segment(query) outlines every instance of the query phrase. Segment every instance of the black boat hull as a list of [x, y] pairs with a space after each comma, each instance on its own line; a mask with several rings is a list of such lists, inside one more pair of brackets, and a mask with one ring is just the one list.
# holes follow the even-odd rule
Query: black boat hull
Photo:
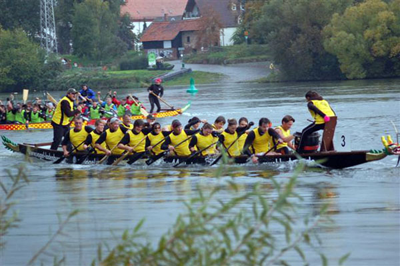
[[[277, 163], [290, 161], [294, 161], [300, 159], [312, 160], [323, 166], [328, 168], [339, 169], [350, 167], [373, 161], [379, 160], [385, 158], [386, 154], [382, 152], [374, 153], [367, 151], [354, 151], [350, 152], [319, 152], [306, 154], [302, 154], [299, 158], [292, 154], [290, 155], [274, 155], [258, 156], [259, 163]], [[40, 147], [41, 144], [16, 144], [11, 142], [9, 143], [4, 143], [7, 148], [15, 152], [19, 152], [28, 156], [48, 161], [54, 161], [63, 156], [63, 152], [59, 150], [56, 151]], [[170, 163], [176, 163], [182, 161], [187, 164], [200, 164], [207, 165], [214, 160], [212, 158], [200, 157], [194, 157], [187, 161], [187, 157], [177, 157], [171, 156], [164, 159], [165, 162]], [[80, 160], [83, 156], [87, 156], [84, 164], [94, 164], [103, 158], [105, 154], [91, 154], [88, 156], [83, 152], [81, 153], [75, 153], [69, 158], [69, 162], [75, 162]], [[232, 159], [235, 164], [243, 164], [248, 163], [252, 160], [247, 156], [239, 156]], [[121, 155], [112, 155], [108, 161], [111, 162], [118, 158]], [[125, 160], [129, 160], [133, 156], [127, 156]]]

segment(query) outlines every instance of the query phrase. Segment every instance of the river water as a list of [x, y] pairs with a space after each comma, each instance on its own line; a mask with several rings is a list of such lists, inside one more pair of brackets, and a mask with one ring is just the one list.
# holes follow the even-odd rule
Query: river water
[[[97, 244], [104, 240], [112, 246], [115, 242], [113, 235], [119, 237], [125, 229], [132, 229], [142, 218], [146, 219], [143, 230], [154, 245], [161, 234], [165, 233], [184, 209], [183, 202], [195, 195], [197, 185], [211, 186], [232, 178], [243, 188], [251, 188], [257, 183], [267, 187], [273, 177], [280, 182], [286, 182], [295, 169], [295, 163], [237, 167], [219, 179], [213, 177], [215, 168], [193, 167], [177, 169], [167, 165], [116, 167], [82, 165], [78, 166], [64, 164], [54, 165], [36, 160], [31, 163], [25, 162], [23, 155], [10, 153], [2, 147], [0, 151], [1, 180], [6, 180], [5, 169], [15, 170], [18, 165], [24, 165], [31, 182], [17, 193], [14, 198], [18, 200], [16, 207], [22, 220], [17, 228], [13, 228], [4, 239], [8, 242], [0, 253], [0, 265], [25, 265], [31, 258], [49, 239], [51, 235], [58, 227], [57, 213], [63, 217], [76, 208], [81, 212], [66, 228], [67, 236], [62, 236], [38, 259], [46, 265], [51, 263], [53, 255], [66, 256], [68, 265], [89, 265], [96, 254]], [[165, 97], [173, 106], [183, 106], [188, 100], [192, 99], [192, 105], [188, 112], [179, 117], [183, 124], [193, 115], [212, 122], [218, 115], [237, 118], [244, 116], [257, 123], [260, 117], [267, 117], [277, 126], [284, 115], [291, 114], [296, 120], [291, 132], [299, 131], [308, 124], [309, 115], [304, 97], [305, 92], [311, 89], [320, 92], [331, 104], [339, 118], [335, 142], [337, 150], [352, 150], [381, 149], [380, 136], [390, 134], [396, 139], [391, 120], [400, 128], [400, 91], [399, 80], [369, 80], [365, 81], [348, 81], [271, 84], [225, 84], [197, 86], [199, 92], [193, 100], [184, 87], [166, 89]], [[399, 168], [394, 168], [398, 157], [388, 157], [382, 160], [342, 170], [308, 169], [299, 176], [296, 192], [304, 198], [301, 213], [316, 213], [318, 208], [325, 203], [329, 203], [329, 212], [335, 224], [322, 227], [318, 230], [323, 243], [321, 249], [327, 256], [332, 265], [336, 265], [339, 258], [346, 253], [351, 253], [346, 265], [400, 265], [400, 209]], [[15, 142], [51, 142], [52, 130], [42, 131], [0, 132]], [[316, 253], [306, 252], [311, 265], [320, 265], [320, 258]], [[145, 89], [130, 91], [147, 103]], [[287, 259], [300, 266], [302, 260], [289, 254]], [[228, 189], [221, 192], [222, 197], [229, 199], [233, 194]], [[167, 124], [174, 118], [164, 118], [160, 123]], [[62, 95], [54, 92], [56, 98]], [[120, 91], [121, 96], [128, 91]]]

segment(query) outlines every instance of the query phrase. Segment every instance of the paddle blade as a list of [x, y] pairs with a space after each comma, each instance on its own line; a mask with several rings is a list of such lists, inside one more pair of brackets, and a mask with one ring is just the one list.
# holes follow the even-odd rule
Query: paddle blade
[[218, 156], [210, 165], [211, 166], [216, 165], [214, 164], [218, 163], [218, 161], [222, 158], [222, 154]]
[[27, 102], [28, 98], [29, 90], [27, 89], [23, 89], [23, 103], [25, 104]]
[[91, 149], [88, 149], [87, 153], [80, 158], [76, 163], [77, 164], [82, 164], [87, 158], [95, 149], [93, 148], [89, 148]]
[[62, 161], [67, 157], [63, 156], [57, 160], [52, 163], [54, 164], [58, 164], [62, 162]]
[[166, 153], [167, 152], [163, 152], [158, 155], [151, 157], [147, 160], [144, 162], [148, 165], [151, 165], [152, 164], [159, 159], [163, 157]]

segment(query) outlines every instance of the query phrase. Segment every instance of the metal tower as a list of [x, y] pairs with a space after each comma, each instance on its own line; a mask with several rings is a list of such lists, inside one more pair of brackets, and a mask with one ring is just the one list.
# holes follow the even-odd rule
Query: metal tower
[[41, 46], [46, 50], [47, 54], [54, 53], [58, 53], [57, 46], [56, 27], [55, 23], [54, 10], [54, 0], [40, 0], [40, 14]]

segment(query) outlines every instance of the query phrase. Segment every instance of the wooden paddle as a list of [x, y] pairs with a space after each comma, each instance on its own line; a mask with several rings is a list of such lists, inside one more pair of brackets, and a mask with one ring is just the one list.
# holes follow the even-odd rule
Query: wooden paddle
[[173, 109], [175, 108], [166, 102], [166, 101], [156, 94], [153, 92], [151, 91], [149, 92], [155, 96], [169, 107], [172, 109]]
[[[146, 161], [146, 164], [149, 165], [153, 164], [156, 161], [162, 157], [170, 151], [168, 150], [166, 151], [165, 151], [156, 156], [151, 158]], [[193, 135], [190, 135], [189, 137], [175, 145], [176, 146], [172, 146], [175, 148], [179, 146], [185, 142], [193, 137]]]
[[[241, 136], [242, 135], [238, 136], [227, 148], [223, 143], [221, 143], [225, 149], [225, 150], [230, 158], [232, 158], [232, 157], [229, 152], [230, 147], [232, 147], [234, 143], [236, 143], [239, 139]], [[221, 153], [222, 154], [218, 156], [210, 165], [211, 166], [215, 165], [222, 157], [224, 155]]]
[[112, 153], [118, 146], [118, 145], [120, 142], [131, 130], [127, 130], [123, 137], [110, 151], [110, 155], [105, 155], [101, 160], [96, 163], [98, 164], [102, 164], [105, 160], [109, 158]]
[[198, 154], [200, 154], [204, 151], [208, 149], [214, 145], [218, 143], [218, 141], [215, 142], [200, 150], [194, 153], [187, 158], [188, 159], [182, 160], [174, 165], [172, 166], [175, 167], [176, 167], [180, 165], [181, 163], [189, 161], [189, 160]]
[[140, 111], [146, 118], [149, 114], [142, 106], [141, 108], [141, 104], [140, 106], [137, 101], [129, 94], [129, 98], [133, 100], [136, 105], [140, 107]]
[[25, 105], [28, 99], [29, 90], [27, 89], [23, 89], [23, 102]]
[[[125, 159], [130, 153], [131, 152], [125, 151], [123, 155], [115, 161], [114, 161], [112, 165], [114, 166], [118, 165], [118, 163]], [[133, 148], [133, 150], [139, 146], [137, 145], [139, 145], [148, 137], [146, 136], [140, 140]]]
[[91, 147], [86, 151], [86, 153], [75, 163], [78, 164], [82, 164], [93, 151], [95, 151], [95, 148]]
[[[82, 142], [71, 150], [69, 153], [69, 154], [73, 154], [71, 153], [75, 151], [83, 144], [84, 144], [85, 141]], [[57, 160], [52, 163], [54, 164], [58, 164], [62, 162], [66, 157], [63, 155], [62, 157]]]
[[276, 148], [279, 144], [279, 142], [277, 142], [274, 146], [267, 151], [261, 156], [259, 157], [261, 158], [265, 156], [270, 152]]
[[55, 99], [55, 98], [51, 96], [47, 91], [46, 93], [47, 99], [51, 102], [56, 106], [58, 103]]

